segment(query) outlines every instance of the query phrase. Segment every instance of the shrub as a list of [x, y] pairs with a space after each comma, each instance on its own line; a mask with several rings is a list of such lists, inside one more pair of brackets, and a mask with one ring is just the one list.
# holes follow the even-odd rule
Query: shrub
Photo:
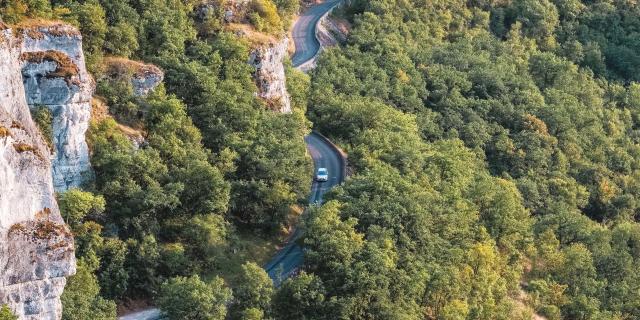
[[53, 149], [53, 129], [52, 125], [53, 117], [51, 111], [47, 107], [43, 106], [39, 106], [32, 110], [32, 115], [33, 119], [40, 131], [48, 145], [50, 149]]
[[283, 24], [278, 12], [276, 5], [270, 0], [253, 0], [251, 4], [251, 9], [252, 11], [249, 15], [251, 23], [255, 26], [258, 31], [264, 32], [272, 34], [277, 34], [283, 31]]
[[2, 307], [0, 307], [0, 320], [17, 320], [18, 318], [18, 317], [14, 315], [10, 309], [6, 305], [2, 305]]
[[160, 308], [170, 320], [186, 319], [197, 320], [203, 319], [220, 320], [225, 319], [227, 311], [225, 306], [231, 298], [231, 290], [224, 286], [224, 282], [221, 278], [215, 277], [209, 284], [203, 281], [196, 275], [188, 278], [182, 277], [172, 278], [162, 285], [157, 303]]

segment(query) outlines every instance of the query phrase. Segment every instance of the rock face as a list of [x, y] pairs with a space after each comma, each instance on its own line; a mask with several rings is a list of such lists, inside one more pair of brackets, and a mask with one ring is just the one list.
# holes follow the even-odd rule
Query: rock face
[[[52, 181], [52, 173], [48, 147], [31, 119], [24, 88], [20, 61], [23, 43], [21, 38], [13, 37], [13, 31], [0, 27], [0, 100], [0, 304], [7, 304], [22, 319], [59, 319], [61, 315], [60, 296], [66, 282], [65, 277], [75, 273], [75, 263], [73, 239], [62, 219], [55, 199]], [[53, 68], [51, 64], [44, 62], [42, 68], [48, 70]], [[39, 97], [45, 100], [49, 98], [46, 93]], [[38, 98], [34, 93], [33, 98]]]
[[286, 84], [286, 79], [283, 62], [287, 54], [288, 43], [289, 39], [285, 37], [281, 40], [273, 44], [266, 45], [253, 50], [250, 55], [249, 63], [256, 68], [254, 76], [258, 87], [258, 96], [264, 99], [272, 109], [284, 113], [292, 113], [291, 106], [290, 97], [287, 91]]
[[348, 22], [334, 18], [330, 14], [323, 16], [318, 25], [317, 24], [316, 36], [320, 43], [322, 48], [326, 48], [340, 44], [345, 43], [347, 39], [349, 31], [349, 27]]
[[148, 95], [152, 91], [164, 80], [164, 72], [158, 67], [154, 65], [126, 59], [122, 58], [105, 58], [106, 72], [107, 76], [113, 79], [123, 79], [131, 83], [134, 91], [134, 95], [139, 97]]
[[85, 135], [90, 119], [92, 95], [95, 87], [94, 82], [86, 70], [82, 46], [82, 37], [76, 29], [67, 25], [52, 23], [54, 24], [41, 25], [19, 30], [18, 34], [21, 41], [21, 53], [20, 58], [26, 98], [30, 108], [44, 106], [51, 110], [53, 117], [52, 129], [53, 133], [53, 157], [52, 162], [54, 187], [57, 192], [80, 186], [91, 174], [88, 147], [85, 141]]
[[132, 79], [132, 83], [134, 90], [134, 94], [137, 96], [146, 96], [162, 82], [164, 78], [164, 73], [157, 67], [153, 65], [142, 65], [140, 69], [133, 75]]

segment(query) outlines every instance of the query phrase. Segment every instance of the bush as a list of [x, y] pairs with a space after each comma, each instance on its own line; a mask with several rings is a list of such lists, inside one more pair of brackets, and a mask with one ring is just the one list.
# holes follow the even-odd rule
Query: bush
[[0, 320], [17, 320], [18, 318], [18, 317], [14, 315], [10, 309], [6, 305], [2, 305], [4, 306], [0, 307]]
[[258, 31], [264, 32], [272, 34], [277, 34], [283, 32], [283, 24], [278, 12], [276, 5], [270, 0], [253, 0], [251, 4], [251, 9], [252, 11], [249, 15], [251, 23], [255, 26]]
[[32, 115], [33, 119], [40, 131], [48, 145], [50, 149], [53, 149], [53, 129], [52, 125], [53, 117], [51, 111], [47, 107], [43, 106], [38, 106], [32, 111]]
[[99, 294], [100, 288], [96, 277], [88, 267], [80, 259], [76, 274], [68, 278], [67, 284], [61, 298], [63, 306], [63, 311], [62, 320], [69, 320], [93, 319], [100, 320], [115, 319], [116, 315], [116, 304], [112, 301], [103, 299]]
[[104, 198], [98, 195], [94, 195], [89, 192], [85, 192], [78, 189], [71, 189], [59, 195], [58, 201], [61, 213], [66, 223], [72, 226], [72, 227], [81, 224], [84, 217], [90, 214], [101, 214], [105, 209], [106, 204]]
[[227, 311], [226, 306], [227, 302], [231, 299], [231, 290], [225, 287], [222, 279], [216, 276], [209, 284], [203, 281], [196, 275], [188, 278], [184, 277], [179, 277], [173, 278], [164, 283], [161, 288], [157, 303], [160, 308], [169, 319], [182, 320], [182, 319], [199, 320], [208, 320], [225, 319]]

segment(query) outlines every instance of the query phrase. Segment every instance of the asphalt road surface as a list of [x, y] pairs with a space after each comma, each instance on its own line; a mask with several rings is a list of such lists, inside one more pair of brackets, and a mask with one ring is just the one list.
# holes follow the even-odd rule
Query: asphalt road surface
[[132, 313], [125, 316], [122, 316], [117, 319], [121, 320], [156, 320], [161, 319], [161, 312], [159, 309], [155, 308], [150, 308], [152, 309], [148, 309]]
[[[344, 163], [342, 160], [342, 155], [335, 150], [327, 140], [316, 133], [312, 133], [305, 138], [308, 150], [314, 162], [314, 173], [319, 168], [327, 168], [329, 176], [328, 182], [318, 182], [314, 178], [309, 199], [310, 205], [318, 204], [322, 203], [324, 194], [333, 187], [341, 183], [344, 177]], [[276, 286], [291, 275], [299, 268], [303, 261], [303, 250], [297, 242], [301, 235], [301, 233], [297, 228], [287, 243], [264, 267]]]
[[296, 67], [306, 62], [314, 57], [320, 48], [320, 44], [316, 38], [315, 34], [316, 30], [315, 29], [316, 25], [322, 16], [339, 2], [341, 0], [328, 0], [328, 1], [315, 5], [311, 7], [299, 16], [293, 27], [292, 34], [296, 50], [292, 58], [292, 63], [294, 67]]

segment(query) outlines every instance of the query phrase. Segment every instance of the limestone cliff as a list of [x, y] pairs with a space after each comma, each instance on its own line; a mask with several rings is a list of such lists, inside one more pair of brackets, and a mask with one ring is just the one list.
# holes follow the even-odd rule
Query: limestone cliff
[[[61, 315], [60, 296], [66, 282], [65, 277], [75, 273], [75, 263], [73, 239], [68, 229], [62, 220], [55, 200], [52, 179], [52, 173], [48, 147], [31, 119], [24, 88], [20, 60], [24, 43], [22, 37], [15, 37], [12, 31], [0, 27], [0, 119], [0, 304], [7, 304], [22, 319], [59, 319]], [[47, 97], [46, 93], [41, 97]]]
[[31, 108], [45, 106], [52, 111], [53, 119], [53, 155], [52, 162], [54, 187], [56, 191], [62, 191], [79, 186], [91, 175], [88, 147], [85, 141], [85, 134], [90, 120], [91, 100], [95, 85], [86, 69], [82, 47], [82, 37], [76, 28], [58, 23], [49, 23], [19, 29], [17, 33], [21, 43], [21, 54], [22, 72], [27, 102]]
[[258, 87], [258, 96], [264, 99], [272, 109], [284, 113], [291, 113], [291, 108], [290, 97], [286, 87], [286, 77], [283, 62], [287, 54], [289, 39], [285, 37], [282, 40], [264, 45], [258, 47], [251, 52], [250, 56], [249, 63], [256, 68], [254, 76]]

